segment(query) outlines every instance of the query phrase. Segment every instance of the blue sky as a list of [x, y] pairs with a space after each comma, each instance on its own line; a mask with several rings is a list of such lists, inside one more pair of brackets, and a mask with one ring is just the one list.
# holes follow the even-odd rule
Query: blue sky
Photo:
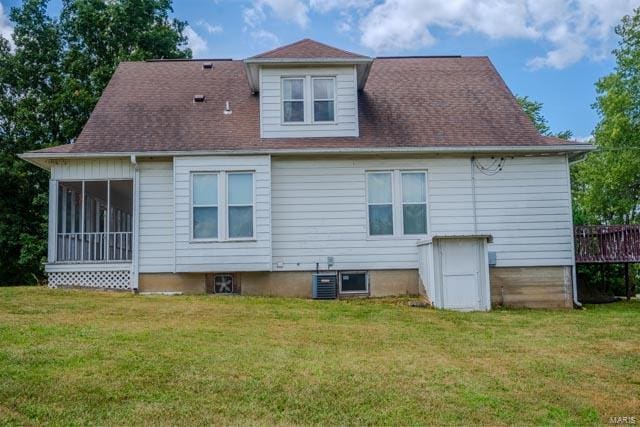
[[[622, 16], [638, 6], [638, 0], [331, 0], [174, 0], [174, 16], [189, 22], [190, 45], [196, 57], [221, 57], [244, 58], [274, 47], [308, 37], [337, 47], [372, 56], [395, 55], [488, 55], [513, 92], [544, 102], [544, 111], [553, 131], [570, 130], [580, 139], [590, 135], [598, 119], [591, 106], [595, 100], [594, 82], [613, 70], [614, 64], [611, 52], [617, 42], [613, 29]], [[21, 4], [16, 0], [0, 0], [4, 17], [0, 17], [0, 33], [6, 36], [11, 30], [11, 24], [6, 18], [10, 7]], [[60, 6], [60, 0], [53, 0], [50, 7], [51, 13], [56, 15]]]

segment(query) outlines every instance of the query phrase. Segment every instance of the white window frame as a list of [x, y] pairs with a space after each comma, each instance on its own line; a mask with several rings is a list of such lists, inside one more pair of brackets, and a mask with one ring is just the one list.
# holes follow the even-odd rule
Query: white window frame
[[[256, 170], [251, 170], [235, 169], [233, 170], [199, 170], [190, 172], [189, 204], [190, 208], [189, 213], [190, 242], [195, 243], [212, 243], [229, 242], [256, 241], [257, 232], [256, 219]], [[212, 207], [216, 205], [202, 205], [194, 206], [193, 199], [194, 181], [193, 179], [194, 175], [210, 175], [214, 174], [218, 176], [218, 238], [198, 238], [194, 237], [194, 207]], [[230, 205], [228, 202], [228, 175], [232, 174], [251, 174], [252, 178], [252, 217], [253, 225], [252, 229], [253, 233], [251, 237], [242, 237], [230, 238], [228, 227], [228, 211], [230, 206], [250, 206], [237, 204]]]
[[[256, 240], [256, 198], [255, 171], [229, 171], [225, 173], [225, 201], [228, 201], [225, 205], [225, 238], [230, 241]], [[252, 235], [244, 237], [230, 237], [229, 234], [228, 224], [229, 212], [229, 207], [246, 207], [251, 206], [252, 208]], [[228, 176], [236, 174], [250, 174], [252, 181], [252, 198], [251, 205], [244, 204], [234, 204], [228, 203], [229, 197], [228, 198], [229, 192]]]
[[[221, 240], [221, 173], [217, 171], [199, 171], [197, 172], [192, 172], [190, 179], [190, 198], [189, 196], [190, 204], [190, 237], [192, 241], [203, 242], [213, 242]], [[198, 207], [215, 207], [218, 209], [217, 214], [218, 230], [216, 238], [206, 237], [200, 238], [195, 236], [194, 223], [194, 209]], [[194, 199], [194, 177], [198, 175], [217, 175], [217, 204], [215, 205], [208, 204], [204, 205], [196, 205]]]
[[[369, 280], [369, 276], [368, 271], [340, 271], [338, 277], [339, 275], [339, 294], [356, 294], [360, 295], [369, 294], [370, 287]], [[343, 291], [342, 286], [342, 275], [349, 275], [352, 274], [365, 274], [365, 281], [366, 289], [363, 291]]]
[[[337, 116], [338, 112], [337, 76], [333, 74], [324, 75], [320, 74], [307, 74], [305, 75], [294, 74], [290, 75], [285, 75], [281, 76], [280, 91], [280, 122], [282, 126], [307, 126], [312, 125], [321, 126], [325, 125], [334, 126], [338, 124]], [[334, 121], [314, 121], [314, 104], [313, 79], [329, 79], [333, 80], [334, 97], [333, 101], [334, 113]], [[284, 101], [301, 101], [297, 99], [284, 98], [284, 80], [303, 80], [303, 115], [304, 121], [294, 122], [284, 120]], [[319, 99], [319, 101], [326, 100], [332, 99]]]
[[[281, 89], [280, 93], [281, 97], [281, 123], [288, 125], [300, 125], [308, 123], [307, 116], [307, 96], [305, 96], [307, 92], [307, 80], [305, 76], [287, 76], [281, 78]], [[285, 110], [284, 106], [285, 102], [302, 102], [303, 108], [303, 121], [285, 121]], [[288, 80], [301, 80], [303, 84], [302, 85], [302, 99], [295, 99], [285, 98], [284, 93], [284, 82]]]
[[[425, 236], [429, 232], [429, 228], [428, 219], [429, 218], [428, 207], [429, 205], [427, 195], [428, 197], [427, 184], [427, 175], [426, 171], [404, 170], [399, 170], [399, 180], [400, 191], [399, 195], [400, 213], [400, 223], [401, 227], [400, 231], [403, 236]], [[425, 220], [426, 232], [418, 234], [405, 234], [404, 229], [404, 205], [421, 205], [425, 204], [425, 213], [426, 217]], [[404, 202], [404, 192], [402, 176], [405, 174], [420, 174], [424, 175], [425, 191], [424, 195], [425, 199], [424, 203], [408, 202]]]
[[[337, 116], [337, 97], [336, 76], [312, 76], [310, 80], [311, 106], [311, 122], [314, 124], [335, 124]], [[333, 120], [327, 121], [315, 121], [315, 101], [333, 101]], [[333, 99], [326, 98], [315, 99], [315, 93], [313, 89], [313, 82], [316, 80], [331, 80], [333, 87]]]
[[[430, 219], [429, 186], [429, 177], [428, 170], [422, 169], [409, 168], [405, 169], [372, 168], [365, 170], [365, 174], [366, 220], [366, 232], [367, 240], [406, 239], [417, 240], [425, 238], [431, 229]], [[393, 234], [385, 235], [374, 235], [370, 234], [369, 216], [369, 206], [368, 175], [371, 173], [391, 173], [393, 229]], [[425, 234], [404, 234], [404, 227], [402, 189], [402, 173], [424, 173], [425, 179], [426, 225], [427, 229]], [[371, 203], [374, 205], [383, 205], [379, 203]]]
[[[393, 171], [387, 170], [370, 170], [365, 173], [366, 210], [366, 220], [367, 236], [374, 238], [386, 238], [393, 237], [396, 233], [396, 209], [394, 208], [395, 204], [395, 192]], [[386, 206], [390, 204], [391, 205], [392, 217], [392, 233], [383, 235], [373, 235], [370, 233], [369, 208], [371, 206]], [[391, 176], [391, 203], [371, 203], [369, 200], [369, 180], [368, 178], [370, 174], [387, 174]]]

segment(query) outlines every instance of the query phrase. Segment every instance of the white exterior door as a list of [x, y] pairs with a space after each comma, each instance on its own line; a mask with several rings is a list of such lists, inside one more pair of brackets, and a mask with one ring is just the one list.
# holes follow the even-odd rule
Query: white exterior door
[[481, 275], [480, 257], [478, 241], [458, 239], [441, 240], [442, 284], [443, 308], [462, 310], [482, 310], [481, 291], [483, 285]]

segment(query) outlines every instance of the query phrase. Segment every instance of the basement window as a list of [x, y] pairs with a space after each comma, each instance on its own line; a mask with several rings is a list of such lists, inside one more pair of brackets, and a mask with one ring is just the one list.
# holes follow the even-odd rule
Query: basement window
[[369, 289], [368, 286], [368, 274], [365, 272], [341, 272], [339, 277], [340, 287], [340, 293], [368, 293]]

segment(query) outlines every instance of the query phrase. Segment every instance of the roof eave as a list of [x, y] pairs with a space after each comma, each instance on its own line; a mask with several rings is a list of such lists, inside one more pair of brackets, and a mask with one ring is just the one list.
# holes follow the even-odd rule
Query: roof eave
[[106, 152], [92, 153], [88, 152], [80, 153], [52, 153], [30, 152], [19, 155], [19, 157], [33, 164], [46, 169], [50, 168], [49, 160], [77, 158], [128, 158], [133, 155], [143, 157], [160, 157], [206, 155], [304, 155], [337, 154], [373, 155], [378, 154], [466, 154], [470, 155], [487, 154], [520, 154], [524, 155], [565, 154], [570, 155], [595, 151], [596, 147], [590, 144], [579, 143], [581, 144], [572, 144], [549, 146], [476, 146], [454, 147], [397, 147], [375, 148], [321, 148], [299, 149], [265, 149], [243, 150], [212, 150], [190, 151], [166, 151]]
[[366, 57], [352, 58], [331, 58], [248, 58], [243, 61], [250, 87], [253, 92], [259, 92], [259, 73], [258, 71], [261, 66], [306, 66], [347, 65], [355, 65], [357, 68], [358, 90], [362, 90], [366, 83], [367, 78], [373, 62], [373, 58]]

